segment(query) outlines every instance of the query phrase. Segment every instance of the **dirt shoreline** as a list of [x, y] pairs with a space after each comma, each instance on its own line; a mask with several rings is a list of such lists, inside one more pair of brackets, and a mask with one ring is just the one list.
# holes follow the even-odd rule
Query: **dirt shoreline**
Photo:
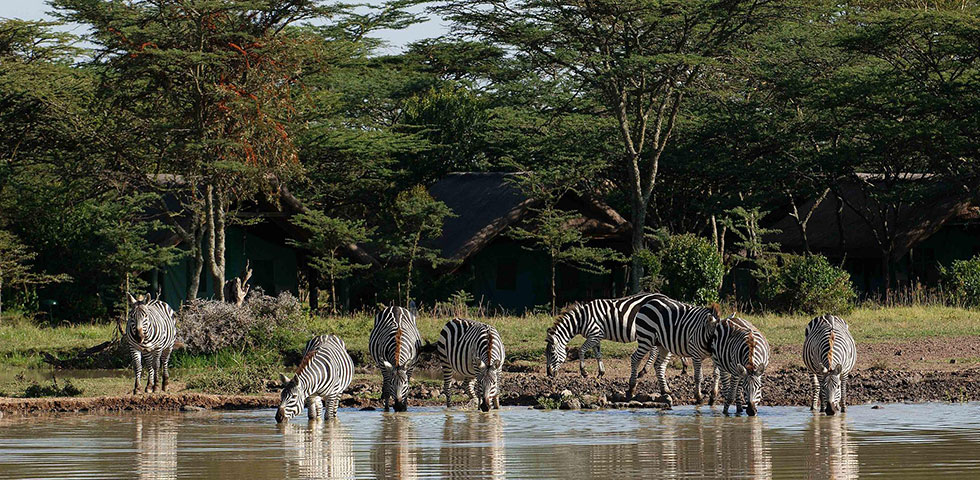
[[[36, 415], [52, 413], [80, 412], [212, 410], [230, 410], [272, 408], [278, 404], [278, 396], [273, 393], [262, 395], [216, 395], [184, 391], [175, 393], [90, 397], [0, 398], [0, 413], [11, 415]], [[848, 381], [848, 404], [939, 401], [948, 402], [980, 401], [980, 367], [954, 371], [909, 371], [872, 368], [855, 372]], [[653, 378], [644, 378], [639, 382], [637, 399], [644, 403], [626, 404], [623, 393], [628, 385], [625, 377], [585, 378], [567, 371], [555, 380], [539, 373], [505, 372], [502, 379], [501, 405], [514, 406], [559, 405], [562, 399], [560, 392], [568, 389], [578, 401], [570, 404], [584, 408], [616, 407], [657, 408], [664, 405], [650, 402], [659, 394]], [[806, 374], [801, 368], [785, 368], [765, 375], [763, 386], [763, 406], [802, 406], [808, 404], [809, 390]], [[344, 395], [341, 406], [357, 408], [379, 408], [380, 383], [372, 381], [354, 383]], [[442, 389], [423, 384], [414, 384], [410, 393], [412, 406], [437, 406], [445, 403]], [[673, 371], [668, 380], [672, 388], [675, 406], [693, 403], [693, 378]], [[462, 390], [456, 385], [453, 390], [453, 395], [462, 395]]]

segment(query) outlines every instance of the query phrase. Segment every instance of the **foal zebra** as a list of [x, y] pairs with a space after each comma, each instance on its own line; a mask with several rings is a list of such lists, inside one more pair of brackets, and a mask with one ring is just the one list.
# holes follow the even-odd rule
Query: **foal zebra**
[[716, 376], [708, 404], [712, 404], [718, 393], [719, 382], [723, 385], [725, 398], [724, 413], [728, 413], [729, 406], [735, 402], [737, 413], [742, 413], [743, 403], [739, 398], [740, 394], [744, 394], [747, 414], [753, 417], [757, 412], [757, 405], [761, 400], [761, 379], [770, 360], [770, 347], [764, 335], [749, 322], [733, 315], [721, 321], [716, 328], [712, 345], [712, 355]]
[[169, 378], [168, 364], [170, 355], [176, 338], [176, 328], [173, 310], [164, 302], [158, 299], [151, 300], [142, 296], [138, 299], [129, 294], [130, 312], [127, 321], [125, 334], [130, 351], [135, 375], [133, 394], [137, 394], [141, 380], [143, 359], [147, 360], [148, 376], [144, 392], [149, 391], [152, 379], [152, 391], [157, 392], [157, 373], [160, 372], [162, 379], [162, 390], [166, 391]]
[[653, 298], [653, 294], [639, 294], [617, 299], [600, 299], [581, 304], [574, 305], [560, 315], [552, 327], [548, 329], [546, 349], [547, 374], [554, 378], [567, 357], [566, 344], [578, 334], [586, 338], [579, 351], [579, 365], [582, 376], [588, 376], [585, 367], [585, 355], [593, 349], [598, 368], [598, 377], [603, 376], [605, 372], [601, 357], [600, 342], [606, 340], [622, 343], [628, 343], [636, 341], [635, 319], [641, 305]]
[[[632, 397], [635, 392], [637, 379], [645, 374], [647, 365], [638, 374], [637, 369], [641, 360], [649, 353], [648, 365], [655, 359], [654, 367], [656, 371], [658, 383], [663, 399], [671, 403], [670, 389], [666, 381], [666, 367], [671, 354], [692, 358], [697, 404], [703, 400], [701, 389], [702, 377], [702, 361], [711, 355], [711, 343], [715, 328], [719, 321], [720, 313], [718, 305], [712, 305], [711, 308], [697, 307], [673, 300], [663, 294], [653, 294], [641, 307], [636, 316], [636, 332], [638, 344], [636, 351], [631, 355], [631, 374], [627, 396]], [[655, 346], [657, 351], [653, 352]]]
[[491, 402], [498, 410], [500, 406], [498, 385], [500, 373], [505, 356], [504, 345], [498, 332], [492, 325], [465, 319], [456, 318], [447, 322], [441, 332], [438, 345], [438, 352], [442, 361], [442, 368], [447, 408], [451, 406], [451, 396], [450, 387], [454, 373], [461, 377], [471, 399], [478, 399], [480, 409], [485, 412], [490, 410]]
[[352, 360], [346, 349], [345, 343], [341, 338], [334, 335], [323, 335], [314, 337], [307, 343], [303, 358], [292, 379], [280, 374], [283, 387], [281, 394], [281, 401], [276, 413], [277, 424], [286, 421], [298, 414], [305, 404], [310, 419], [320, 418], [324, 409], [327, 418], [336, 416], [341, 394], [351, 383], [354, 369]]
[[414, 314], [407, 309], [400, 307], [386, 307], [375, 316], [373, 329], [369, 337], [369, 351], [382, 373], [383, 379], [382, 395], [385, 411], [389, 411], [389, 400], [394, 398], [394, 411], [405, 411], [407, 407], [407, 395], [412, 372], [417, 362], [422, 343], [420, 334], [417, 328]]
[[[811, 405], [811, 410], [819, 410], [822, 406], [826, 414], [831, 415], [846, 411], [846, 382], [849, 372], [853, 369], [856, 362], [856, 347], [855, 342], [849, 331], [847, 323], [839, 317], [830, 314], [812, 319], [806, 327], [802, 355], [804, 363], [809, 370], [811, 383], [813, 389]], [[824, 403], [820, 404], [821, 399]]]

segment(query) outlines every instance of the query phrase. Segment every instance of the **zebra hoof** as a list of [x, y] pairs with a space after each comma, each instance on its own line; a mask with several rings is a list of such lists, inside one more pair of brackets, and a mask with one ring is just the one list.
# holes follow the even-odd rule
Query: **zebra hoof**
[[657, 399], [658, 402], [663, 402], [669, 404], [667, 405], [672, 405], [672, 397], [668, 394], [661, 394]]

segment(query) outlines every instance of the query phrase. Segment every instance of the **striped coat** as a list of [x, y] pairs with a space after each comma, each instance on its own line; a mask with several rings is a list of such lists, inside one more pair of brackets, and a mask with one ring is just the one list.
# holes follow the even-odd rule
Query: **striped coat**
[[654, 365], [661, 394], [668, 403], [672, 401], [666, 379], [666, 367], [671, 354], [692, 358], [697, 404], [702, 401], [701, 385], [702, 379], [702, 361], [710, 356], [711, 340], [719, 320], [720, 313], [717, 304], [709, 308], [694, 306], [677, 301], [661, 294], [654, 294], [641, 307], [636, 318], [636, 324], [638, 347], [631, 357], [631, 375], [628, 396], [632, 396], [635, 392], [637, 378], [645, 375], [646, 367], [637, 374], [639, 363], [648, 354], [652, 355], [646, 364], [655, 359]]
[[405, 411], [407, 407], [407, 396], [412, 372], [415, 367], [422, 344], [420, 334], [417, 328], [415, 316], [407, 309], [399, 307], [386, 307], [375, 316], [374, 325], [369, 337], [369, 350], [383, 377], [382, 395], [385, 411], [389, 409], [389, 402], [393, 399], [395, 411]]
[[320, 335], [312, 338], [307, 344], [303, 358], [292, 379], [281, 376], [283, 387], [280, 395], [281, 399], [276, 415], [277, 422], [281, 423], [297, 415], [305, 404], [310, 419], [320, 418], [325, 409], [327, 419], [336, 416], [341, 394], [351, 383], [354, 369], [353, 362], [346, 349], [345, 343], [341, 338], [334, 335]]
[[712, 346], [712, 358], [715, 365], [716, 376], [713, 390], [709, 402], [711, 404], [718, 392], [719, 381], [723, 386], [725, 396], [724, 412], [728, 413], [729, 404], [736, 404], [736, 413], [742, 413], [743, 403], [739, 398], [740, 394], [744, 394], [747, 413], [751, 416], [757, 414], [757, 406], [761, 399], [761, 378], [768, 365], [771, 351], [765, 336], [748, 321], [733, 316], [721, 321], [716, 328]]
[[802, 356], [804, 364], [809, 371], [812, 389], [811, 410], [823, 409], [828, 415], [834, 415], [837, 411], [846, 411], [846, 380], [856, 363], [857, 357], [855, 341], [849, 332], [847, 323], [839, 317], [830, 314], [812, 319], [806, 327]]
[[593, 349], [598, 368], [598, 376], [604, 376], [604, 367], [601, 357], [600, 343], [603, 339], [621, 343], [630, 343], [636, 341], [636, 331], [635, 320], [640, 307], [654, 296], [650, 294], [639, 294], [617, 299], [601, 299], [571, 306], [558, 317], [552, 327], [548, 330], [546, 342], [546, 363], [548, 375], [554, 378], [567, 357], [566, 345], [571, 339], [581, 334], [586, 340], [580, 348], [579, 363], [581, 376], [587, 376], [585, 368], [585, 355]]
[[451, 407], [451, 395], [450, 388], [453, 376], [458, 376], [463, 380], [470, 398], [479, 401], [480, 410], [489, 411], [492, 402], [494, 407], [499, 409], [499, 378], [505, 356], [505, 348], [498, 332], [492, 325], [465, 319], [458, 318], [448, 321], [441, 332], [437, 348], [441, 359], [447, 407]]
[[144, 392], [149, 391], [152, 382], [152, 391], [157, 392], [157, 372], [162, 378], [162, 390], [166, 391], [169, 378], [169, 357], [172, 351], [177, 333], [174, 312], [165, 302], [141, 297], [137, 299], [129, 294], [130, 313], [127, 319], [125, 335], [129, 348], [135, 375], [133, 394], [138, 394], [144, 360], [147, 364], [148, 376]]

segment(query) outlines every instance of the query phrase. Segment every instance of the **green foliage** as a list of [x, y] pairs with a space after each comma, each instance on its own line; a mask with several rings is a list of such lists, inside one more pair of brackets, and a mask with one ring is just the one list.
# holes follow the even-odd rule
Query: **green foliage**
[[210, 368], [203, 372], [193, 374], [186, 380], [187, 388], [209, 393], [226, 394], [262, 394], [270, 391], [269, 384], [273, 382], [281, 371], [281, 367], [266, 364], [245, 363], [229, 368]]
[[290, 244], [298, 246], [312, 252], [310, 266], [319, 273], [322, 279], [328, 281], [330, 286], [331, 311], [337, 312], [336, 281], [348, 278], [358, 271], [366, 269], [371, 266], [352, 262], [347, 256], [342, 254], [341, 250], [352, 244], [362, 244], [367, 242], [374, 230], [366, 226], [363, 220], [349, 220], [327, 216], [322, 212], [315, 210], [293, 216], [291, 222], [309, 233], [309, 237], [302, 241], [286, 240]]
[[19, 286], [26, 290], [26, 287], [66, 281], [71, 278], [64, 274], [52, 275], [33, 272], [32, 263], [36, 257], [36, 253], [32, 252], [24, 245], [19, 240], [16, 236], [4, 230], [0, 230], [0, 316], [3, 312], [2, 301], [3, 288]]
[[725, 271], [721, 256], [709, 241], [691, 234], [669, 236], [659, 254], [663, 281], [662, 293], [681, 301], [702, 305], [719, 301], [719, 290]]
[[24, 396], [26, 398], [55, 397], [72, 397], [81, 395], [83, 391], [72, 384], [71, 380], [65, 380], [62, 386], [60, 387], [55, 380], [51, 385], [41, 385], [35, 382], [30, 385], [25, 389]]
[[940, 267], [944, 289], [957, 304], [973, 307], [980, 306], [980, 254], [971, 259], [954, 261], [951, 265]]
[[856, 297], [849, 274], [841, 268], [834, 266], [822, 255], [786, 255], [775, 257], [771, 260], [760, 265], [760, 269], [755, 272], [759, 285], [759, 297], [767, 308], [779, 311], [815, 314], [841, 314], [850, 310]]
[[640, 264], [644, 267], [644, 276], [641, 280], [641, 289], [646, 292], [658, 292], [662, 290], [663, 286], [662, 267], [660, 255], [653, 251], [645, 248], [633, 254], [635, 257], [639, 257]]
[[428, 263], [432, 269], [448, 260], [441, 258], [439, 250], [425, 246], [426, 242], [436, 239], [441, 235], [444, 222], [447, 218], [455, 216], [445, 203], [437, 200], [420, 184], [398, 194], [391, 208], [391, 221], [394, 225], [395, 229], [386, 241], [385, 255], [388, 259], [406, 264], [405, 283], [405, 305], [413, 298], [412, 286], [414, 265], [420, 260]]

